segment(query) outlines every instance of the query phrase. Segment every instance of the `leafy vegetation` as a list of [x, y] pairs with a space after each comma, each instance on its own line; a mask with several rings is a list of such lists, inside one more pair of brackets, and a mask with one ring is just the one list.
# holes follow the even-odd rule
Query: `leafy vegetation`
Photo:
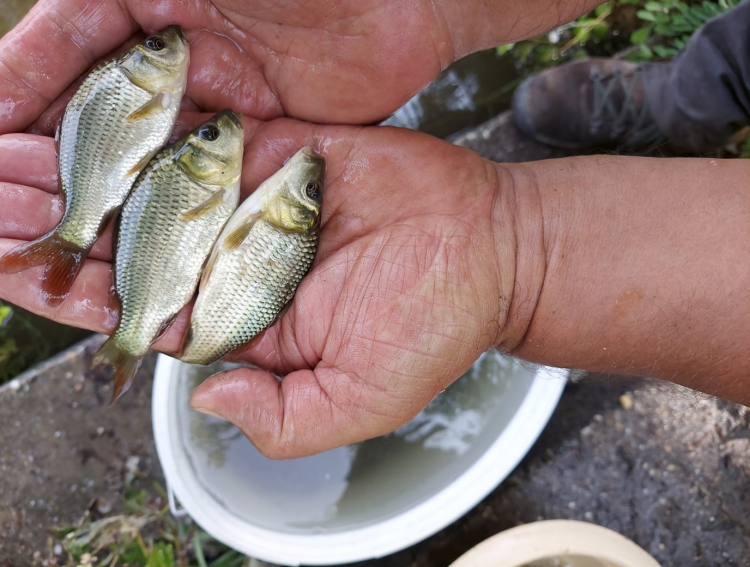
[[164, 505], [168, 498], [162, 486], [154, 483], [152, 491], [134, 488], [126, 492], [122, 505], [123, 513], [94, 519], [94, 509], [87, 512], [77, 525], [55, 530], [55, 534], [60, 540], [67, 557], [65, 565], [73, 567], [242, 567], [247, 560], [242, 554], [218, 543], [190, 521], [178, 521], [171, 516], [168, 505]]
[[698, 3], [679, 0], [611, 0], [575, 21], [560, 27], [545, 35], [514, 44], [503, 45], [497, 48], [500, 54], [511, 53], [524, 75], [573, 59], [590, 56], [610, 56], [616, 53], [629, 60], [637, 61], [670, 59], [680, 51], [694, 32], [708, 20], [729, 10], [738, 4], [740, 0], [708, 0]]

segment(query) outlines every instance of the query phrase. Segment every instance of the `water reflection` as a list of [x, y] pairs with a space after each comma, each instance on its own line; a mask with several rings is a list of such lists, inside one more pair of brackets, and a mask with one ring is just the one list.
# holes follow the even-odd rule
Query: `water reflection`
[[382, 124], [419, 130], [443, 138], [448, 137], [466, 128], [477, 125], [508, 109], [512, 98], [512, 89], [519, 77], [511, 56], [498, 56], [495, 50], [488, 50], [470, 55], [452, 65], [421, 93], [416, 96]]

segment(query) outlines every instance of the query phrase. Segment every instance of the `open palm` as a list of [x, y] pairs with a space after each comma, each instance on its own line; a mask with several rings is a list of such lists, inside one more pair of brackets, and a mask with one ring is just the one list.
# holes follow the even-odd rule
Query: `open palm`
[[[233, 356], [286, 376], [282, 382], [263, 370], [239, 370], [216, 376], [198, 389], [192, 403], [238, 424], [261, 450], [274, 457], [303, 456], [391, 431], [413, 417], [437, 394], [469, 367], [482, 351], [496, 343], [506, 310], [503, 299], [511, 296], [514, 275], [512, 227], [497, 216], [500, 197], [494, 166], [471, 152], [421, 134], [398, 129], [319, 126], [283, 119], [264, 124], [246, 117], [249, 140], [243, 172], [243, 194], [248, 194], [298, 148], [309, 143], [322, 152], [328, 161], [320, 249], [313, 269], [303, 282], [288, 313], [256, 343]], [[29, 135], [0, 136], [0, 253], [50, 230], [62, 214], [55, 191], [55, 155], [52, 139]], [[58, 321], [102, 332], [111, 332], [117, 316], [107, 309], [107, 291], [111, 281], [109, 233], [95, 247], [67, 301], [54, 310], [41, 299], [38, 269], [0, 277], [1, 297]], [[155, 348], [174, 353], [187, 326], [187, 308]]]
[[[0, 191], [0, 253], [49, 231], [61, 218], [54, 142], [50, 137], [12, 133], [26, 130], [50, 136], [78, 77], [102, 57], [127, 45], [141, 28], [149, 32], [177, 22], [191, 41], [191, 69], [178, 133], [205, 118], [197, 113], [231, 107], [244, 114], [248, 141], [242, 187], [245, 197], [300, 147], [311, 144], [328, 159], [321, 245], [314, 269], [303, 282], [289, 312], [257, 342], [234, 356], [286, 377], [280, 384], [272, 374], [258, 370], [239, 370], [212, 378], [195, 392], [194, 405], [237, 423], [261, 450], [274, 457], [302, 456], [388, 432], [410, 419], [498, 339], [514, 278], [512, 225], [497, 219], [498, 186], [494, 167], [472, 153], [416, 133], [391, 129], [312, 125], [279, 117], [287, 116], [326, 123], [368, 123], [390, 114], [427, 83], [454, 57], [451, 41], [431, 1], [370, 0], [301, 2], [140, 0], [41, 0], [23, 23], [0, 41], [0, 135]], [[69, 297], [58, 309], [49, 308], [41, 297], [39, 268], [0, 277], [0, 297], [69, 325], [110, 333], [119, 315], [106, 306], [111, 270], [111, 234], [109, 230], [96, 244]], [[155, 348], [174, 353], [185, 330], [189, 313], [187, 308]]]
[[[97, 60], [118, 49], [141, 30], [154, 31], [175, 23], [181, 25], [192, 45], [192, 60], [186, 99], [203, 111], [217, 111], [230, 106], [245, 115], [266, 120], [284, 115], [324, 123], [370, 123], [389, 115], [427, 84], [454, 59], [446, 31], [441, 31], [429, 0], [405, 3], [395, 0], [319, 0], [315, 2], [285, 2], [233, 0], [159, 0], [40, 0], [24, 21], [0, 41], [0, 133], [24, 131]], [[63, 106], [54, 107], [58, 115]]]

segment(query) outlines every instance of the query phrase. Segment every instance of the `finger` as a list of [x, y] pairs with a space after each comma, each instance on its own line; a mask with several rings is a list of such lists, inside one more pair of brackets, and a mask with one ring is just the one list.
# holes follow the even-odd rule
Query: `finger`
[[[362, 386], [345, 375], [332, 369], [318, 368], [293, 372], [280, 381], [270, 374], [261, 370], [239, 369], [220, 373], [212, 377], [199, 386], [192, 395], [191, 404], [194, 409], [233, 422], [263, 454], [272, 459], [287, 459], [304, 457], [387, 433], [403, 424], [410, 416], [404, 419], [384, 413], [380, 415], [368, 412], [357, 401], [363, 398]], [[338, 406], [335, 400], [346, 400], [345, 408]]]
[[231, 107], [237, 112], [262, 120], [269, 120], [283, 115], [283, 107], [267, 84], [262, 65], [239, 48], [237, 44], [226, 35], [202, 29], [189, 31], [187, 35], [191, 44], [191, 67], [189, 75], [186, 96], [196, 103], [204, 111], [215, 112]]
[[96, 2], [85, 2], [74, 0], [41, 0], [30, 12], [19, 25], [0, 40], [0, 133], [25, 130], [59, 95], [95, 61], [125, 41], [136, 32], [137, 26], [123, 8], [124, 4], [116, 0], [103, 0]]
[[26, 134], [8, 134], [0, 137], [0, 182], [13, 183], [39, 188], [50, 193], [58, 192], [57, 158], [54, 139]]
[[40, 190], [19, 185], [0, 182], [0, 209], [2, 213], [0, 217], [0, 238], [5, 238], [27, 240], [33, 240], [51, 231], [61, 219], [63, 212], [63, 206], [59, 197]]
[[[61, 323], [98, 332], [110, 333], [117, 321], [117, 312], [108, 305], [108, 295], [111, 284], [110, 263], [93, 260], [87, 260], [74, 284], [69, 297], [58, 307], [54, 308], [47, 305], [41, 289], [41, 280], [44, 269], [43, 265], [14, 274], [0, 274], [0, 297], [34, 313]], [[4, 254], [23, 242], [0, 238], [0, 254]]]
[[118, 46], [112, 51], [99, 58], [83, 73], [78, 77], [52, 102], [35, 122], [28, 129], [29, 133], [53, 137], [55, 136], [66, 107], [70, 100], [84, 81], [89, 73], [96, 68], [104, 61], [115, 57], [127, 51], [133, 46], [144, 38], [143, 34], [136, 34], [123, 44]]
[[[0, 210], [4, 211], [0, 217], [0, 238], [27, 240], [34, 240], [50, 232], [59, 224], [63, 214], [63, 205], [59, 197], [33, 188], [0, 182]], [[113, 221], [106, 228], [91, 250], [89, 257], [96, 260], [111, 261], [112, 255]]]
[[[107, 262], [89, 259], [85, 263], [74, 283], [68, 298], [59, 307], [51, 307], [45, 302], [41, 286], [41, 278], [45, 267], [41, 266], [13, 274], [0, 274], [0, 298], [10, 302], [36, 314], [56, 321], [60, 323], [101, 333], [111, 334], [116, 326], [119, 316], [118, 308], [110, 302], [110, 289], [112, 285], [111, 265]], [[174, 353], [178, 350], [188, 325], [190, 313], [190, 306], [182, 310], [167, 332], [153, 347], [161, 352]], [[0, 256], [6, 253], [23, 242], [16, 240], [0, 238]]]

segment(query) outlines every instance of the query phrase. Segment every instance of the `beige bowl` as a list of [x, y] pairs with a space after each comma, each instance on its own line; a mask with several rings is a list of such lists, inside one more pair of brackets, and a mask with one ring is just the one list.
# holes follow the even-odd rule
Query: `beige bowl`
[[577, 567], [661, 567], [654, 559], [636, 544], [614, 531], [589, 523], [566, 520], [553, 520], [533, 523], [510, 529], [488, 539], [470, 550], [450, 566], [455, 567], [546, 567], [571, 565]]

